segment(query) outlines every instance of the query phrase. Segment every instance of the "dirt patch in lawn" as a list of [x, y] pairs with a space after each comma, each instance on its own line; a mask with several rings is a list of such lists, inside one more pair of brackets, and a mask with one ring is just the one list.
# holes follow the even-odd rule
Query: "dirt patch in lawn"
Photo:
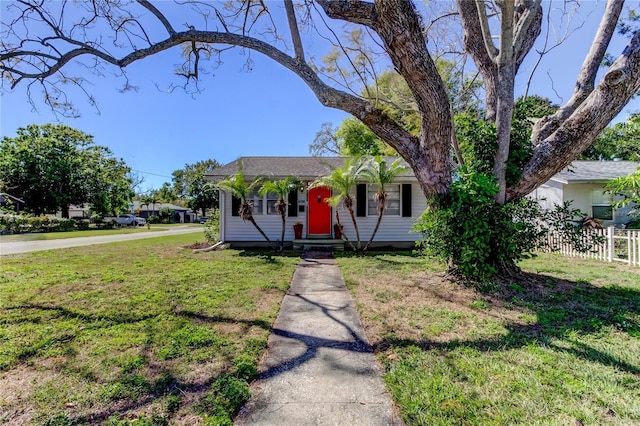
[[[529, 311], [525, 308], [508, 306], [506, 301], [511, 297], [500, 290], [494, 294], [480, 291], [475, 288], [453, 281], [446, 274], [430, 271], [420, 271], [401, 278], [393, 274], [361, 277], [355, 276], [350, 279], [357, 284], [352, 287], [369, 338], [376, 351], [385, 351], [390, 342], [405, 341], [421, 342], [428, 347], [430, 343], [437, 344], [468, 339], [491, 333], [497, 336], [508, 333], [502, 324], [527, 324]], [[531, 286], [541, 293], [551, 291], [539, 282], [531, 282]], [[506, 283], [498, 283], [496, 289], [508, 288]], [[562, 291], [562, 287], [555, 287], [553, 291]]]
[[181, 248], [188, 249], [201, 249], [210, 247], [212, 244], [209, 243], [205, 241], [206, 242], [197, 242], [187, 245], [181, 246]]

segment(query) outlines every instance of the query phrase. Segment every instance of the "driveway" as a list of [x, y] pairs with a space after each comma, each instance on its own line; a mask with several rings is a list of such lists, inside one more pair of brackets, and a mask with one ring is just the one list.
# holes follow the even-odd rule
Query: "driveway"
[[99, 236], [70, 238], [66, 239], [52, 240], [46, 240], [22, 242], [5, 242], [0, 243], [0, 255], [6, 255], [37, 251], [66, 248], [91, 245], [142, 239], [192, 233], [203, 233], [204, 229], [200, 227], [186, 226], [177, 226], [165, 231], [128, 234], [119, 234]]

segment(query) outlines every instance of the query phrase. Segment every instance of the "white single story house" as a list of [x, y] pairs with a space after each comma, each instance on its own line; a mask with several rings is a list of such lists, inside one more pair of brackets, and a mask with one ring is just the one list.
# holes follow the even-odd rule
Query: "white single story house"
[[[335, 239], [335, 209], [323, 201], [334, 194], [326, 187], [309, 188], [312, 182], [344, 164], [345, 157], [243, 157], [214, 170], [206, 177], [213, 181], [220, 181], [237, 173], [240, 163], [247, 182], [259, 176], [266, 180], [278, 180], [290, 176], [302, 180], [303, 187], [300, 191], [290, 193], [288, 199], [285, 243], [294, 241], [293, 224], [300, 223], [303, 227], [301, 240], [326, 240]], [[616, 198], [604, 192], [604, 186], [610, 179], [631, 174], [640, 167], [640, 163], [625, 161], [576, 161], [529, 195], [541, 203], [542, 207], [551, 209], [567, 201], [572, 201], [572, 206], [592, 217], [603, 220], [605, 227], [612, 224], [621, 225], [629, 221], [628, 212], [631, 208], [613, 210], [609, 204]], [[426, 208], [426, 200], [412, 170], [408, 169], [386, 188], [388, 194], [388, 204], [380, 227], [371, 247], [412, 247], [420, 235], [411, 232], [414, 221]], [[239, 200], [222, 190], [220, 196], [220, 240], [237, 247], [265, 246], [264, 238], [249, 222], [245, 223], [239, 215]], [[377, 221], [377, 208], [373, 196], [377, 189], [375, 185], [362, 181], [354, 188], [355, 210], [361, 241], [366, 242], [370, 237]], [[249, 197], [253, 204], [253, 216], [257, 223], [273, 242], [280, 240], [282, 221], [274, 206], [278, 196], [272, 195], [261, 196], [256, 192]], [[355, 231], [347, 210], [342, 205], [337, 209], [344, 232], [350, 240], [355, 241]], [[387, 163], [393, 162], [396, 157], [387, 157]]]
[[611, 202], [621, 198], [613, 195], [604, 193], [604, 187], [608, 181], [614, 178], [625, 176], [635, 173], [640, 166], [639, 162], [625, 161], [574, 161], [565, 169], [557, 174], [547, 182], [530, 194], [531, 198], [537, 199], [544, 208], [552, 209], [555, 205], [561, 205], [567, 201], [572, 201], [571, 206], [580, 210], [588, 216], [602, 221], [604, 226], [622, 226], [630, 220], [628, 214], [632, 207], [628, 207], [621, 209], [612, 209]]
[[[326, 187], [309, 188], [310, 184], [319, 177], [330, 174], [333, 168], [343, 167], [344, 157], [243, 157], [211, 172], [207, 178], [214, 181], [220, 181], [237, 173], [240, 162], [247, 182], [259, 176], [267, 180], [278, 180], [290, 176], [302, 180], [303, 187], [300, 191], [289, 193], [284, 242], [292, 242], [294, 238], [294, 224], [299, 223], [303, 224], [302, 240], [335, 239], [335, 210], [324, 201], [334, 194]], [[426, 200], [413, 173], [410, 169], [397, 177], [396, 181], [384, 187], [389, 194], [386, 212], [371, 247], [412, 247], [418, 235], [411, 232], [413, 221], [426, 209]], [[264, 246], [264, 239], [251, 223], [243, 221], [238, 212], [239, 200], [222, 190], [220, 196], [220, 239], [236, 247]], [[373, 196], [377, 189], [375, 185], [363, 182], [354, 187], [355, 209], [361, 241], [369, 241], [377, 220], [377, 208]], [[272, 195], [260, 196], [255, 192], [250, 198], [253, 203], [253, 215], [257, 223], [272, 241], [278, 241], [281, 235], [282, 223], [280, 215], [273, 209], [278, 196]], [[338, 211], [345, 235], [351, 240], [355, 241], [355, 232], [348, 211], [340, 206]], [[386, 162], [391, 163], [396, 159], [390, 156]]]

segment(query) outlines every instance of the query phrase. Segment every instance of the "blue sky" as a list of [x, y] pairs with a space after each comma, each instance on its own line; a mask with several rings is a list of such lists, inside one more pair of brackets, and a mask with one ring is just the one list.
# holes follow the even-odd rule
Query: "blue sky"
[[[160, 89], [167, 86], [175, 63], [179, 62], [179, 52], [172, 50], [134, 64], [126, 69], [129, 80], [139, 90], [119, 93], [123, 81], [107, 76], [98, 78], [88, 73], [82, 74], [92, 82], [91, 93], [98, 101], [99, 113], [80, 98], [74, 99], [82, 115], [77, 119], [66, 119], [54, 115], [43, 103], [35, 103], [39, 111], [34, 111], [27, 99], [24, 85], [19, 86], [11, 93], [3, 93], [0, 99], [0, 136], [14, 136], [17, 128], [33, 123], [42, 124], [58, 120], [92, 135], [97, 144], [106, 146], [146, 179], [141, 189], [157, 188], [170, 179], [171, 172], [189, 163], [212, 158], [224, 164], [240, 156], [259, 155], [308, 155], [308, 147], [324, 122], [339, 123], [348, 115], [341, 111], [322, 107], [311, 91], [297, 76], [270, 60], [253, 53], [254, 67], [249, 73], [244, 68], [246, 58], [237, 51], [226, 52], [223, 65], [201, 80], [202, 93], [191, 96], [178, 89], [169, 94]], [[600, 16], [601, 4], [585, 2], [596, 11], [588, 17], [585, 26], [570, 38], [564, 45], [548, 56], [539, 68], [530, 94], [546, 96], [558, 103], [570, 97], [578, 70], [589, 47]], [[525, 82], [533, 63], [531, 57], [522, 67], [517, 87], [518, 94], [524, 90]], [[638, 102], [634, 101], [624, 109], [618, 121], [640, 109]], [[627, 40], [622, 39], [609, 51], [617, 56]], [[0, 0], [0, 7], [4, 8], [7, 3]]]

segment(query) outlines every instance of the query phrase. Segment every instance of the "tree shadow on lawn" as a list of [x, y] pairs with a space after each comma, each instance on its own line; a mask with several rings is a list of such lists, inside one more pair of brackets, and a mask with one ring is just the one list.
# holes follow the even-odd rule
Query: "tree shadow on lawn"
[[241, 257], [251, 257], [259, 259], [267, 263], [283, 263], [278, 259], [283, 257], [290, 258], [296, 258], [300, 257], [301, 253], [290, 250], [286, 250], [281, 253], [276, 253], [271, 249], [254, 249], [250, 250], [244, 250], [240, 251], [238, 255]]
[[[77, 376], [80, 382], [90, 383], [93, 388], [111, 386], [123, 395], [107, 396], [93, 403], [91, 407], [78, 407], [72, 405], [65, 408], [48, 406], [49, 413], [65, 419], [71, 424], [92, 424], [104, 422], [113, 416], [121, 418], [134, 418], [147, 412], [152, 405], [171, 395], [178, 397], [182, 406], [198, 404], [203, 395], [211, 390], [211, 384], [220, 376], [205, 374], [192, 380], [177, 379], [173, 371], [176, 360], [171, 357], [165, 359], [158, 356], [158, 351], [168, 342], [154, 342], [154, 336], [160, 331], [148, 329], [143, 323], [171, 316], [188, 319], [192, 324], [238, 324], [242, 329], [242, 333], [248, 333], [252, 326], [271, 331], [271, 324], [265, 320], [234, 318], [182, 310], [165, 311], [153, 313], [143, 313], [125, 312], [109, 314], [97, 313], [87, 313], [52, 304], [29, 303], [3, 308], [7, 311], [30, 313], [22, 318], [5, 318], [0, 324], [13, 325], [26, 324], [41, 325], [51, 321], [70, 319], [79, 321], [82, 325], [76, 330], [49, 333], [28, 347], [21, 348], [14, 362], [0, 366], [0, 370], [9, 373], [20, 366], [35, 366], [37, 381], [45, 383], [57, 374]], [[91, 354], [89, 361], [76, 359], [83, 350], [73, 346], [79, 341], [86, 340], [83, 332], [91, 330], [106, 334], [115, 326], [142, 323], [147, 336], [141, 345], [132, 344], [133, 354], [139, 354], [130, 365], [113, 367], [113, 360], [109, 360], [109, 366], [114, 368], [114, 374], [106, 381], [94, 377], [85, 364], [97, 362]], [[226, 344], [221, 342], [220, 357], [229, 366], [218, 371], [219, 375], [226, 375], [233, 364], [233, 353], [223, 348]], [[194, 361], [187, 365], [199, 368], [198, 362]], [[114, 351], [111, 356], [115, 359], [121, 354]], [[47, 352], [50, 348], [55, 350], [55, 356]], [[53, 314], [45, 316], [40, 314]], [[48, 419], [54, 421], [55, 417]]]
[[[448, 341], [442, 341], [400, 338], [393, 336], [384, 336], [373, 345], [376, 352], [381, 352], [391, 348], [415, 346], [425, 350], [440, 350], [451, 351], [461, 347], [472, 348], [482, 352], [491, 351], [500, 351], [519, 348], [532, 344], [539, 344], [561, 352], [570, 353], [582, 359], [618, 369], [636, 375], [640, 375], [640, 364], [633, 365], [613, 355], [576, 340], [575, 336], [596, 334], [612, 328], [633, 338], [640, 339], [640, 291], [614, 285], [607, 287], [597, 287], [581, 280], [576, 282], [523, 272], [521, 275], [486, 288], [481, 293], [490, 305], [502, 309], [509, 309], [537, 315], [536, 323], [507, 322], [504, 326], [509, 332], [504, 336], [475, 339], [455, 339]], [[566, 341], [566, 346], [557, 344]]]

